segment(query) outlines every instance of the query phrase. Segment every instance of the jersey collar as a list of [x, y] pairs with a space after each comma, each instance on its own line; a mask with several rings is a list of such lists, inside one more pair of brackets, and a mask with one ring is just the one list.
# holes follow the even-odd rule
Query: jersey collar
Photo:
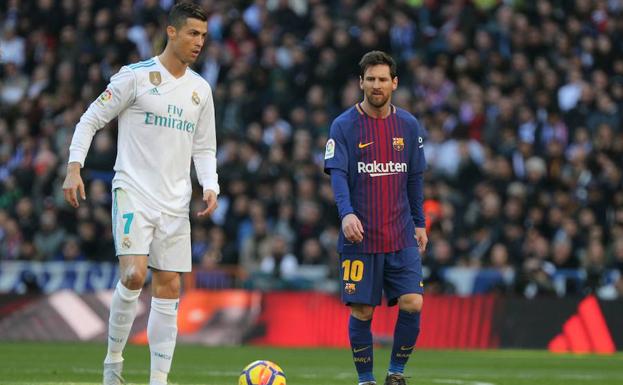
[[390, 114], [384, 118], [376, 118], [371, 116], [366, 113], [361, 105], [361, 102], [358, 103], [354, 105], [359, 114], [362, 115], [369, 117], [373, 119], [385, 119], [393, 114], [396, 114], [396, 107], [392, 104], [390, 104]]
[[187, 77], [189, 72], [189, 68], [188, 67], [186, 68], [184, 73], [181, 77], [177, 78], [170, 73], [167, 68], [163, 65], [158, 56], [155, 56], [154, 58], [157, 64], [160, 66], [166, 80], [175, 82], [180, 81], [181, 81]]

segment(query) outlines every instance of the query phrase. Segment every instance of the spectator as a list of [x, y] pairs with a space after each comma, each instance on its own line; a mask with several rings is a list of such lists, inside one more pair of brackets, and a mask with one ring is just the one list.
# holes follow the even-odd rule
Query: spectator
[[2, 31], [2, 36], [0, 39], [0, 51], [2, 54], [0, 57], [0, 63], [12, 63], [18, 68], [24, 66], [26, 59], [26, 48], [25, 39], [17, 34], [16, 33], [15, 26], [10, 23], [6, 23]]
[[85, 255], [81, 252], [80, 244], [78, 238], [72, 236], [66, 238], [64, 242], [60, 253], [55, 259], [69, 262], [80, 261], [85, 260]]
[[2, 241], [0, 245], [0, 250], [5, 259], [16, 259], [20, 257], [21, 248], [23, 243], [23, 237], [21, 232], [17, 223], [14, 219], [8, 219], [3, 223], [2, 234]]
[[290, 247], [282, 236], [275, 236], [270, 239], [269, 247], [261, 257], [261, 261], [256, 270], [252, 271], [249, 279], [246, 284], [249, 287], [266, 290], [277, 289], [295, 289], [300, 287], [301, 282], [297, 280], [298, 264], [297, 258], [289, 251]]
[[16, 64], [12, 62], [9, 62], [4, 65], [4, 74], [2, 83], [0, 83], [0, 101], [7, 106], [15, 106], [25, 97], [28, 85], [28, 78], [23, 73], [19, 72]]
[[296, 257], [288, 251], [288, 243], [281, 237], [277, 236], [272, 239], [272, 247], [270, 253], [262, 257], [260, 265], [260, 271], [266, 274], [270, 274], [284, 280], [291, 280], [295, 278], [298, 265]]
[[303, 265], [325, 265], [329, 262], [327, 258], [327, 254], [320, 243], [318, 239], [312, 238], [305, 241], [302, 246], [301, 263]]
[[56, 212], [49, 210], [45, 210], [40, 217], [40, 230], [34, 237], [34, 243], [38, 250], [42, 255], [44, 259], [49, 260], [53, 259], [60, 250], [62, 244], [63, 244], [66, 232], [63, 228], [58, 227]]

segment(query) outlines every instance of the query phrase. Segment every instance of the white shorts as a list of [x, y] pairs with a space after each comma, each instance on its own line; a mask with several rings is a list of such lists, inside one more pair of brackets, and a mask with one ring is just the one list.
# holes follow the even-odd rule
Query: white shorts
[[113, 190], [112, 217], [112, 226], [116, 255], [148, 255], [148, 266], [162, 271], [190, 272], [192, 264], [191, 255], [190, 221], [188, 217], [182, 217], [172, 216], [161, 212], [144, 204], [136, 197], [134, 192], [129, 191], [119, 188]]

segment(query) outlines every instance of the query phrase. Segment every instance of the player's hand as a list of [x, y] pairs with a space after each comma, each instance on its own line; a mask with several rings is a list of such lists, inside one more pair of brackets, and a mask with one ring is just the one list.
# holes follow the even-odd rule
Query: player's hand
[[207, 205], [206, 209], [198, 213], [198, 217], [208, 216], [212, 214], [215, 210], [217, 207], [217, 194], [212, 190], [205, 190], [203, 197], [203, 201], [207, 203], [205, 204]]
[[428, 242], [428, 238], [426, 232], [426, 228], [416, 228], [415, 231], [415, 238], [418, 244], [418, 248], [421, 255], [426, 249], [426, 247]]
[[356, 215], [351, 213], [345, 216], [342, 221], [342, 230], [347, 240], [354, 243], [359, 243], [363, 241], [363, 236], [364, 232], [363, 227], [361, 222]]
[[73, 207], [75, 208], [79, 207], [78, 195], [77, 191], [79, 191], [80, 196], [84, 201], [86, 198], [85, 187], [82, 179], [80, 175], [80, 164], [76, 162], [71, 162], [67, 167], [67, 173], [64, 181], [62, 186], [65, 200]]

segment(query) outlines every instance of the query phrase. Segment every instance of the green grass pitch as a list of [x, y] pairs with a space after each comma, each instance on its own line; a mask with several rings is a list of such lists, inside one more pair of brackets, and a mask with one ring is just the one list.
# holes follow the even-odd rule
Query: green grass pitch
[[[424, 350], [414, 352], [407, 369], [410, 385], [584, 385], [588, 384], [609, 385], [623, 385], [623, 353], [610, 356], [578, 355], [557, 355], [541, 351], [500, 350], [494, 351], [450, 351]], [[256, 347], [217, 348], [178, 344], [170, 378], [170, 384], [236, 385], [239, 372], [246, 364], [257, 359], [268, 359], [280, 364], [286, 373], [288, 385], [353, 385], [357, 383], [355, 372], [348, 349], [287, 349]], [[0, 384], [6, 385], [41, 384], [51, 385], [62, 384], [101, 384], [101, 367], [105, 346], [101, 344], [57, 343], [0, 343]], [[128, 346], [125, 355], [125, 376], [128, 384], [146, 384], [148, 380], [148, 348], [143, 346]], [[388, 349], [376, 349], [375, 354], [375, 373], [381, 385], [387, 365], [389, 353]]]

